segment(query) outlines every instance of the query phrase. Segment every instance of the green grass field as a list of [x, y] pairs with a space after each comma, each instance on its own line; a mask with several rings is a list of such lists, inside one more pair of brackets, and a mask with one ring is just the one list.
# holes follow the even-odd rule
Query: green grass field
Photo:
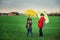
[[39, 31], [37, 30], [39, 30], [37, 24], [38, 18], [36, 17], [37, 18], [32, 18], [33, 24], [32, 26], [33, 30], [33, 37], [28, 36], [28, 38], [26, 35], [27, 31], [25, 27], [27, 17], [22, 15], [18, 16], [0, 16], [0, 40], [60, 40], [60, 16], [49, 16], [49, 23], [44, 26], [43, 29], [44, 36], [43, 37], [39, 37], [38, 34]]

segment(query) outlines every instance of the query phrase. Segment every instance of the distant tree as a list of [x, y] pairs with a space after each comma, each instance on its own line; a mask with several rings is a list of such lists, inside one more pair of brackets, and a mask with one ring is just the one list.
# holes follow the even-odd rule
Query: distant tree
[[1, 17], [1, 12], [0, 15]]
[[21, 15], [17, 12], [10, 12], [14, 14], [12, 15], [18, 16], [16, 15]]

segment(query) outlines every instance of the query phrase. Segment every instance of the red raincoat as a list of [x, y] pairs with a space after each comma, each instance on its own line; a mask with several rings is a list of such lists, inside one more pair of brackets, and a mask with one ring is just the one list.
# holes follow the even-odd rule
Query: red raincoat
[[44, 23], [45, 19], [46, 18], [42, 17], [38, 20], [38, 27], [41, 28], [42, 28]]

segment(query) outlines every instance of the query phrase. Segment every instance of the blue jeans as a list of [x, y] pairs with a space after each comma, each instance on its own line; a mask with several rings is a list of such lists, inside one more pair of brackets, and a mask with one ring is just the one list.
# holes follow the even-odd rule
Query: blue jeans
[[28, 35], [32, 36], [32, 28], [28, 28], [30, 29], [27, 29], [27, 37]]

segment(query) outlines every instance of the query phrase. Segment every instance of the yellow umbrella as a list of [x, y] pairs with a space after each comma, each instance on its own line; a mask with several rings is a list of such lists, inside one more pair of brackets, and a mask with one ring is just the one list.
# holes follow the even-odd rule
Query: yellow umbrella
[[27, 16], [31, 16], [29, 17], [33, 16], [31, 17], [36, 17], [37, 15], [36, 11], [35, 11], [31, 9], [26, 9], [28, 10], [24, 10], [24, 14]]
[[45, 22], [46, 24], [49, 23], [49, 19], [47, 13], [44, 11], [39, 11], [38, 14], [38, 18], [40, 18], [40, 14], [43, 13], [45, 18]]

